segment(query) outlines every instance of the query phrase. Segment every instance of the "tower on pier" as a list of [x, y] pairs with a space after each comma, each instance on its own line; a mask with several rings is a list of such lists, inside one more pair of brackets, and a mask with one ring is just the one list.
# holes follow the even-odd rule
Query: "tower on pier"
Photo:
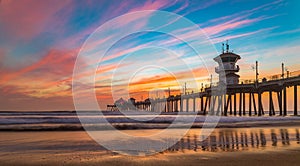
[[239, 68], [240, 69], [238, 65], [236, 65], [237, 61], [242, 58], [240, 56], [236, 54], [231, 51], [229, 51], [229, 45], [227, 40], [226, 45], [226, 52], [224, 49], [224, 43], [222, 43], [222, 54], [221, 54], [213, 59], [218, 63], [219, 66], [215, 68], [215, 72], [219, 74], [219, 83], [225, 83], [225, 79], [226, 79], [226, 83], [227, 85], [234, 84], [238, 84], [239, 82], [239, 77], [241, 77], [237, 74], [235, 73], [239, 72]]

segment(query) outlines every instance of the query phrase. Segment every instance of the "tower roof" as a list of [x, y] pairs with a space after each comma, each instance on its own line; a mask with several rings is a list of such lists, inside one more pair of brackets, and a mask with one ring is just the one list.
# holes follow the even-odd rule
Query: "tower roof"
[[220, 60], [223, 61], [228, 61], [228, 59], [234, 59], [235, 61], [235, 62], [240, 59], [242, 58], [238, 55], [230, 51], [229, 52], [229, 48], [228, 39], [226, 42], [226, 51], [224, 50], [224, 46], [225, 46], [223, 42], [222, 45], [222, 54], [221, 54], [214, 58], [214, 59], [216, 62], [220, 62]]
[[238, 60], [241, 59], [240, 55], [236, 54], [232, 52], [227, 52], [223, 53], [214, 58], [215, 61], [218, 61], [222, 59], [223, 58], [228, 58], [226, 57], [235, 58]]

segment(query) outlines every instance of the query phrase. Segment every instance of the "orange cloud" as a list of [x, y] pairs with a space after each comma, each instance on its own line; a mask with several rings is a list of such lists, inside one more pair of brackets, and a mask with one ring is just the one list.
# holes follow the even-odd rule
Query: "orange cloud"
[[46, 55], [37, 62], [31, 65], [19, 70], [15, 71], [8, 71], [2, 70], [0, 74], [2, 78], [0, 81], [0, 87], [2, 87], [2, 94], [20, 94], [24, 99], [26, 95], [29, 98], [33, 97], [38, 98], [64, 97], [71, 96], [71, 81], [73, 69], [77, 53], [77, 50], [61, 51], [63, 50], [50, 50]]

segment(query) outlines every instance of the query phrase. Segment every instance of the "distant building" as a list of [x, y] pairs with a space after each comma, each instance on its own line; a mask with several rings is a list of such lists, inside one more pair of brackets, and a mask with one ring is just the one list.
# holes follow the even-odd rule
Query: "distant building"
[[130, 98], [128, 101], [128, 103], [130, 103], [134, 105], [136, 100], [135, 98]]
[[219, 74], [219, 82], [222, 83], [222, 82], [225, 83], [225, 78], [226, 80], [226, 84], [230, 85], [231, 84], [238, 84], [239, 82], [239, 77], [241, 77], [237, 74], [235, 73], [239, 72], [240, 69], [238, 65], [236, 65], [237, 61], [242, 58], [240, 56], [234, 53], [229, 51], [229, 46], [227, 42], [226, 45], [226, 53], [224, 50], [224, 44], [221, 45], [223, 45], [223, 49], [222, 54], [221, 54], [213, 59], [218, 63], [219, 66], [215, 68], [215, 72]]
[[116, 100], [114, 104], [115, 104], [118, 109], [118, 110], [122, 111], [120, 110], [127, 110], [128, 109], [127, 105], [128, 105], [127, 101], [122, 98], [118, 99], [117, 102]]

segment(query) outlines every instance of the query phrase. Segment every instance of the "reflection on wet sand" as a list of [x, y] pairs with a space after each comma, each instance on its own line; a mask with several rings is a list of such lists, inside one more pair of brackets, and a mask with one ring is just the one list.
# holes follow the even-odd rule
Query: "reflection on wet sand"
[[196, 152], [203, 151], [215, 152], [222, 151], [242, 151], [247, 150], [268, 149], [276, 147], [280, 147], [291, 146], [300, 147], [300, 142], [299, 129], [277, 129], [273, 128], [269, 129], [250, 129], [252, 128], [242, 130], [238, 129], [216, 130], [212, 134], [202, 141], [200, 141], [199, 133], [193, 130], [192, 130], [183, 138], [177, 143], [173, 146], [164, 152], [179, 152], [192, 151]]

